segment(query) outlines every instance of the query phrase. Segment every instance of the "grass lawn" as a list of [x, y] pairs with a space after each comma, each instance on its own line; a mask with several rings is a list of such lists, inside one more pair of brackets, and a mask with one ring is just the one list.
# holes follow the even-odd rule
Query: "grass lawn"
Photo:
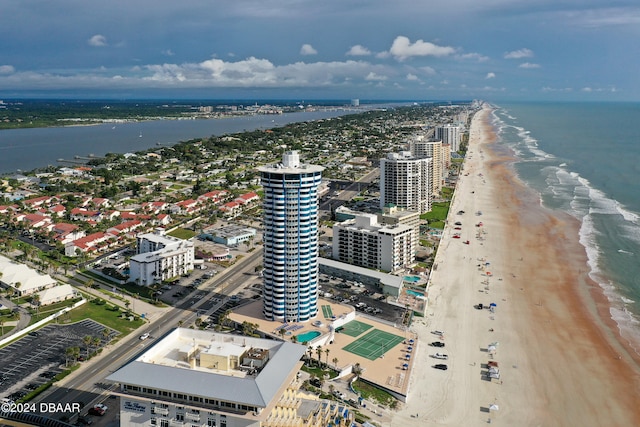
[[420, 218], [429, 222], [429, 227], [433, 228], [444, 229], [444, 221], [446, 220], [449, 210], [450, 202], [434, 202], [432, 205], [432, 210], [428, 212], [421, 215]]
[[119, 332], [124, 335], [128, 334], [144, 324], [145, 322], [139, 318], [135, 320], [131, 321], [127, 319], [120, 318], [121, 310], [114, 311], [110, 308], [114, 306], [107, 303], [100, 305], [94, 301], [86, 303], [79, 307], [60, 317], [62, 323], [74, 323], [88, 318], [100, 323]]
[[167, 234], [171, 236], [185, 240], [189, 239], [195, 236], [196, 234], [194, 231], [182, 228], [177, 228], [177, 229]]
[[360, 380], [356, 380], [353, 384], [353, 388], [365, 399], [372, 400], [384, 405], [389, 406], [393, 405], [396, 399], [389, 393], [374, 386], [364, 382]]

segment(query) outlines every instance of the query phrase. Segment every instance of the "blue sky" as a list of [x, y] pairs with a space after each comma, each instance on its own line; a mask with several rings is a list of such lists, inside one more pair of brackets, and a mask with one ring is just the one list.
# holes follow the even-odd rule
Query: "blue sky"
[[172, 0], [104, 0], [0, 0], [0, 99], [27, 94], [33, 96], [67, 95], [119, 97], [252, 98], [308, 99], [380, 99], [595, 100], [640, 100], [640, 2], [636, 0]]

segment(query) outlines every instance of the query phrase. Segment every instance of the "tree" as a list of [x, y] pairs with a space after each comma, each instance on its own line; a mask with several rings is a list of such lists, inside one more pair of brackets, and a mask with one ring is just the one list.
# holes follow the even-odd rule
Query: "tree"
[[93, 340], [91, 336], [87, 335], [88, 336], [83, 337], [83, 343], [85, 344], [87, 357], [88, 359], [89, 357], [90, 346]]
[[93, 346], [96, 350], [100, 347], [101, 341], [100, 337], [96, 336], [92, 338], [92, 344]]
[[108, 343], [111, 332], [108, 328], [104, 328], [101, 333], [102, 333], [103, 338], [106, 343], [107, 341]]
[[334, 367], [337, 371], [337, 364], [339, 360], [337, 357], [335, 357], [332, 359], [333, 365], [334, 363]]
[[318, 367], [322, 366], [321, 365], [321, 359], [322, 351], [323, 351], [321, 346], [319, 346], [316, 348], [316, 352], [318, 359]]
[[279, 333], [282, 340], [284, 340], [284, 337], [287, 331], [286, 331], [284, 327], [282, 327], [278, 330], [278, 334]]
[[325, 365], [328, 366], [328, 361], [330, 350], [331, 349], [327, 348], [324, 350], [326, 357], [325, 361], [326, 361]]

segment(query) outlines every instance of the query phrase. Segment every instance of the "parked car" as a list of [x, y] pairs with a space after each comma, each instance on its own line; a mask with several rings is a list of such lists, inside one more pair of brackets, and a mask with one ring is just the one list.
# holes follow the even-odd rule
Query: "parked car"
[[445, 347], [445, 344], [443, 342], [435, 341], [437, 342], [432, 342], [430, 345], [434, 347]]
[[440, 353], [435, 353], [432, 357], [438, 359], [447, 360], [449, 355]]
[[142, 340], [147, 340], [145, 339], [149, 338], [150, 334], [149, 333], [145, 333], [141, 335], [140, 335], [139, 339]]
[[96, 407], [93, 407], [88, 410], [88, 414], [91, 415], [103, 416], [105, 413], [105, 411], [100, 408]]
[[437, 364], [433, 366], [436, 369], [443, 370], [447, 370], [448, 368], [449, 367], [445, 364]]

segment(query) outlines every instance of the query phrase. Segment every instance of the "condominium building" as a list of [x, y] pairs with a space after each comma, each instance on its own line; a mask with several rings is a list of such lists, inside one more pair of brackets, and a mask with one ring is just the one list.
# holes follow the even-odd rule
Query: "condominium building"
[[148, 348], [145, 352], [110, 375], [106, 380], [119, 384], [115, 394], [120, 397], [120, 425], [124, 427], [156, 426], [161, 427], [179, 426], [200, 427], [276, 427], [286, 426], [313, 427], [327, 426], [330, 422], [340, 419], [336, 426], [350, 426], [353, 418], [345, 406], [304, 396], [299, 391], [302, 381], [297, 378], [306, 347], [286, 341], [271, 340], [182, 328], [177, 328]]
[[432, 158], [432, 162], [430, 164], [431, 172], [430, 176], [434, 178], [430, 180], [431, 188], [431, 194], [434, 196], [438, 196], [441, 190], [446, 171], [444, 161], [442, 141], [436, 140], [425, 140], [420, 137], [415, 137], [409, 144], [411, 153], [414, 157], [421, 158]]
[[459, 149], [461, 133], [461, 127], [449, 124], [441, 126], [436, 126], [435, 131], [435, 139], [441, 140], [443, 144], [449, 144], [450, 146], [451, 152], [457, 152]]
[[263, 265], [263, 313], [266, 319], [289, 322], [306, 321], [316, 316], [317, 312], [318, 284], [318, 188], [321, 184], [323, 167], [315, 165], [301, 164], [299, 156], [295, 150], [284, 154], [282, 163], [258, 168], [264, 190], [263, 237], [264, 246]]
[[143, 286], [148, 286], [158, 282], [186, 274], [194, 269], [194, 245], [192, 241], [184, 240], [166, 235], [161, 228], [152, 233], [148, 233], [137, 236], [137, 254], [130, 259], [130, 281]]
[[412, 156], [410, 152], [402, 152], [400, 153], [391, 153], [385, 158], [380, 160], [380, 204], [381, 208], [387, 205], [391, 204], [407, 210], [413, 210], [421, 213], [430, 212], [433, 192], [431, 183], [433, 170], [431, 166], [432, 158], [419, 158]]
[[413, 264], [415, 260], [416, 242], [413, 237], [414, 227], [400, 224], [390, 225], [379, 224], [376, 214], [356, 214], [354, 219], [335, 224], [333, 228], [333, 259], [358, 266], [389, 272], [393, 272]]

